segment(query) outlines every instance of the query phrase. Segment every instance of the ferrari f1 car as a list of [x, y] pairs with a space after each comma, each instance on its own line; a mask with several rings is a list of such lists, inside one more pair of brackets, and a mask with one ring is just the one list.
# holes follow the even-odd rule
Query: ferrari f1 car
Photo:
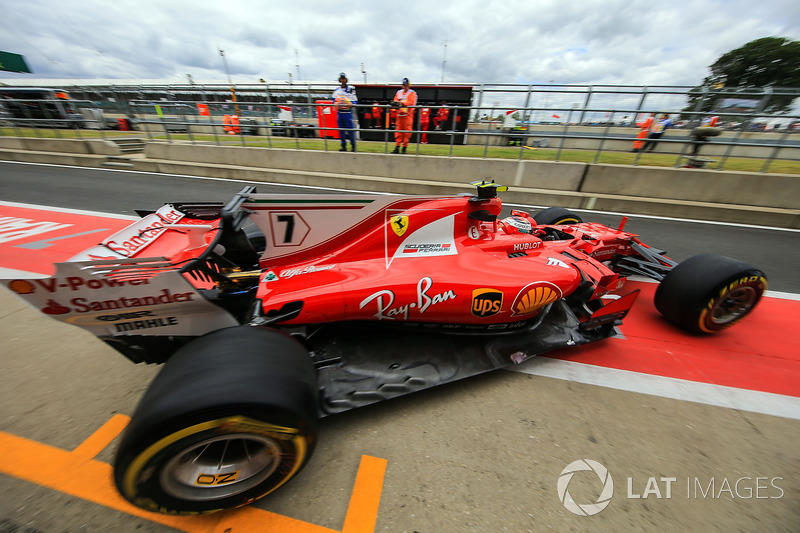
[[170, 203], [153, 212], [140, 212], [142, 219], [57, 267], [54, 277], [3, 282], [43, 313], [91, 332], [136, 363], [166, 363], [139, 404], [121, 439], [114, 463], [115, 483], [123, 496], [138, 507], [170, 514], [203, 513], [246, 504], [281, 487], [308, 462], [316, 443], [317, 420], [322, 417], [514, 364], [548, 351], [600, 341], [613, 335], [639, 293], [626, 290], [626, 278], [635, 274], [659, 281], [654, 304], [670, 323], [700, 334], [717, 332], [739, 321], [755, 307], [768, 285], [762, 270], [723, 256], [699, 255], [678, 264], [623, 229], [587, 222], [563, 208], [548, 208], [532, 216], [519, 210], [502, 219], [498, 184], [480, 182], [476, 193], [447, 197], [372, 195], [264, 195], [246, 187], [228, 203]]

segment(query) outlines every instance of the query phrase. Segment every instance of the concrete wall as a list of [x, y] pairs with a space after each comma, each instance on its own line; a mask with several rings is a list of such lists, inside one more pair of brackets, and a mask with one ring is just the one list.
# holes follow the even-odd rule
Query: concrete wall
[[647, 167], [633, 167], [618, 165], [591, 165], [580, 190], [585, 193], [610, 194], [704, 202], [796, 209], [800, 209], [800, 176], [773, 174], [722, 172], [712, 170]]
[[604, 194], [796, 209], [800, 208], [800, 176], [690, 169], [575, 163], [419, 156], [414, 157], [382, 154], [361, 154], [299, 150], [193, 145], [170, 143], [148, 143], [145, 153], [148, 158], [245, 167], [252, 167], [362, 176], [373, 176], [464, 184], [483, 179], [524, 188], [577, 192], [587, 195]]
[[577, 190], [586, 165], [582, 163], [465, 158], [449, 158], [433, 156], [416, 156], [366, 153], [360, 154], [289, 149], [270, 149], [233, 146], [213, 146], [170, 143], [148, 143], [144, 152], [148, 158], [181, 161], [327, 173], [427, 180], [464, 184], [483, 179], [492, 180], [505, 184], [556, 190]]
[[0, 149], [4, 149], [34, 151], [77, 154], [117, 155], [121, 154], [120, 147], [111, 141], [92, 139], [93, 140], [71, 139], [60, 139], [17, 137], [0, 137]]

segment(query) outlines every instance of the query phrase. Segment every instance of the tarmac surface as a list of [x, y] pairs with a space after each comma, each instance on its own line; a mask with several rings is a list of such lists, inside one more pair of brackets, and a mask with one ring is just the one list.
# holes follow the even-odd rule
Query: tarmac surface
[[[789, 401], [790, 416], [774, 416], [691, 401], [684, 401], [595, 385], [538, 375], [550, 358], [533, 359], [517, 372], [500, 371], [323, 419], [319, 444], [308, 466], [283, 489], [247, 508], [198, 518], [175, 518], [138, 512], [122, 503], [111, 487], [108, 468], [119, 432], [159, 367], [132, 364], [85, 331], [48, 319], [5, 290], [0, 290], [0, 472], [0, 533], [46, 533], [87, 531], [330, 532], [385, 532], [664, 531], [800, 531], [800, 407]], [[242, 183], [37, 166], [1, 165], [0, 200], [131, 215], [133, 208], [152, 208], [171, 200], [226, 200]], [[798, 232], [633, 218], [626, 229], [643, 234], [645, 241], [667, 249], [678, 259], [707, 250], [765, 265], [772, 290], [800, 293], [797, 271]], [[787, 327], [777, 343], [789, 354], [800, 341], [798, 330]], [[597, 511], [589, 506], [610, 493], [607, 506], [592, 516], [580, 516], [567, 509]], [[658, 343], [667, 358], [671, 352], [678, 367], [682, 363], [681, 346]], [[800, 383], [789, 380], [789, 392], [774, 397], [775, 402], [800, 397]], [[625, 351], [625, 340], [608, 339], [609, 351]], [[746, 322], [739, 326], [753, 338], [767, 329], [749, 330]], [[791, 325], [791, 317], [773, 319]], [[602, 491], [613, 479], [613, 491]]]

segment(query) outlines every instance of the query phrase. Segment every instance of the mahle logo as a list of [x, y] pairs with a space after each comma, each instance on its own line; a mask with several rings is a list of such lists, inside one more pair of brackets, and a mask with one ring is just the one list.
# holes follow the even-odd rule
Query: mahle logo
[[[613, 495], [613, 481], [611, 476], [607, 469], [601, 464], [596, 461], [588, 459], [582, 459], [573, 462], [566, 466], [559, 476], [557, 487], [560, 501], [569, 511], [577, 515], [584, 516], [591, 516], [597, 514], [607, 507]], [[568, 487], [575, 473], [581, 471], [592, 471], [597, 475], [603, 485], [601, 493], [595, 503], [590, 503], [580, 504], [574, 501], [569, 492]]]

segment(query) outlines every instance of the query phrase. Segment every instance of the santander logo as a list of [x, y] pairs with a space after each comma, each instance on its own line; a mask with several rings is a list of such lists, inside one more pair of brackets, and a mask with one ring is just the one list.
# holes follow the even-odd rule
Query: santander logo
[[153, 242], [164, 230], [166, 225], [173, 224], [181, 220], [185, 215], [171, 205], [167, 204], [154, 213], [146, 216], [135, 224], [109, 237], [103, 244], [115, 252], [125, 257], [131, 257]]
[[[185, 214], [170, 204], [166, 204], [153, 213], [146, 216], [127, 227], [108, 237], [99, 245], [91, 248], [69, 259], [69, 261], [88, 261], [104, 259], [129, 258], [134, 256], [153, 242], [166, 230], [169, 225], [177, 223], [184, 218]], [[187, 224], [209, 223], [206, 221], [198, 221], [191, 220], [181, 222]]]

